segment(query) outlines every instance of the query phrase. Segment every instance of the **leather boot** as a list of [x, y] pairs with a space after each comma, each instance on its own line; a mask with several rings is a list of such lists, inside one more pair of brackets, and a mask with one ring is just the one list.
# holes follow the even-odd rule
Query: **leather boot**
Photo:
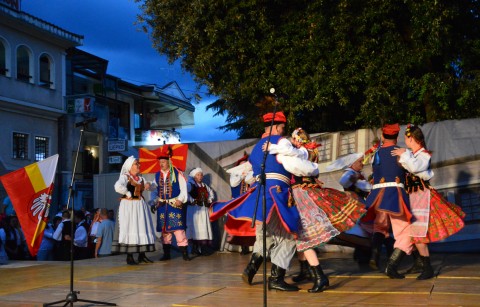
[[314, 278], [314, 283], [312, 289], [309, 289], [308, 292], [313, 293], [320, 292], [322, 291], [324, 287], [328, 287], [329, 285], [329, 280], [327, 276], [324, 273], [320, 265], [316, 265], [318, 266], [311, 266]]
[[252, 284], [252, 281], [256, 273], [262, 264], [263, 262], [263, 258], [260, 254], [256, 253], [253, 253], [251, 258], [250, 261], [242, 274], [242, 280], [246, 283], [250, 285]]
[[394, 279], [401, 279], [405, 278], [405, 276], [399, 273], [397, 270], [399, 264], [405, 255], [406, 255], [405, 252], [397, 248], [395, 248], [392, 254], [387, 263], [387, 266], [385, 270], [385, 274], [391, 278]]
[[163, 244], [163, 252], [164, 252], [163, 256], [158, 260], [163, 261], [170, 260], [171, 258], [170, 249], [171, 251], [171, 245], [169, 244]]
[[306, 279], [311, 280], [312, 280], [313, 277], [312, 270], [309, 264], [308, 264], [307, 260], [299, 260], [300, 266], [300, 270], [299, 275], [296, 276], [292, 278], [293, 281], [297, 283], [302, 281]]
[[199, 256], [201, 255], [201, 251], [200, 253], [198, 245], [196, 242], [193, 242], [192, 245], [192, 249], [191, 254], [195, 256]]
[[188, 261], [192, 260], [191, 259], [190, 257], [189, 259], [188, 250], [188, 246], [180, 246], [179, 249], [181, 250], [182, 254], [183, 260]]
[[127, 256], [126, 261], [128, 265], [138, 265], [138, 262], [135, 261], [133, 255], [134, 254], [128, 253]]
[[299, 291], [299, 288], [297, 286], [291, 285], [285, 282], [284, 279], [286, 271], [286, 270], [272, 263], [271, 274], [268, 281], [268, 289], [270, 290], [275, 289], [273, 290], [288, 291]]
[[140, 252], [142, 253], [139, 253], [138, 259], [138, 263], [153, 263], [153, 261], [146, 257], [145, 252]]
[[422, 272], [423, 270], [423, 264], [422, 259], [418, 251], [419, 250], [414, 250], [412, 253], [414, 263], [413, 264], [404, 274], [417, 274]]
[[420, 256], [423, 265], [423, 269], [421, 273], [416, 279], [419, 280], [423, 280], [430, 279], [434, 277], [434, 272], [432, 267], [431, 266], [430, 261], [430, 257], [426, 256]]
[[372, 253], [369, 265], [373, 270], [379, 270], [380, 258], [382, 246], [386, 236], [381, 233], [377, 232], [373, 234], [372, 239]]
[[387, 255], [387, 258], [390, 258], [391, 254], [392, 254], [394, 249], [395, 239], [393, 237], [389, 236], [390, 237], [385, 238], [384, 243], [383, 243], [385, 247]]

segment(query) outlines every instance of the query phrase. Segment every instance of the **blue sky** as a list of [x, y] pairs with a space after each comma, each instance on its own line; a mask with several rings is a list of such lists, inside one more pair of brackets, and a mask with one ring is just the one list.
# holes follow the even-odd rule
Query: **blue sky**
[[[206, 89], [201, 89], [197, 92], [197, 86], [191, 75], [182, 71], [179, 62], [169, 66], [166, 58], [153, 49], [152, 44], [147, 34], [138, 30], [138, 26], [134, 25], [139, 11], [138, 4], [131, 0], [23, 0], [21, 4], [21, 10], [74, 33], [84, 35], [84, 45], [78, 48], [109, 61], [107, 73], [118, 77], [128, 82], [136, 84], [156, 84], [161, 87], [171, 81], [176, 81], [187, 96], [192, 96], [196, 91], [203, 99], [199, 104], [195, 104], [195, 128], [179, 130], [183, 142], [192, 142], [233, 140], [237, 138], [237, 134], [233, 132], [224, 132], [215, 128], [224, 124], [224, 117], [214, 116], [212, 111], [205, 112], [205, 106], [217, 98], [207, 96]], [[202, 131], [201, 135], [197, 131]]]

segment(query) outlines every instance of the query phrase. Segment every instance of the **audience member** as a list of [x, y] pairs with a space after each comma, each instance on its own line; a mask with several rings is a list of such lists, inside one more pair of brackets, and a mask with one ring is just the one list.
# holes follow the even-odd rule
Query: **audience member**
[[65, 210], [62, 214], [62, 221], [57, 227], [52, 238], [59, 242], [58, 247], [58, 251], [55, 255], [56, 260], [66, 261], [70, 259], [70, 255], [72, 235], [72, 231], [71, 210]]
[[7, 264], [8, 262], [8, 256], [6, 252], [5, 246], [6, 238], [6, 232], [5, 228], [7, 227], [5, 219], [0, 219], [0, 265]]
[[83, 211], [75, 211], [74, 216], [74, 220], [76, 228], [74, 235], [74, 253], [75, 259], [84, 259], [89, 258], [90, 254], [88, 247], [88, 225], [85, 220], [85, 215]]
[[115, 223], [108, 218], [108, 212], [106, 208], [102, 208], [99, 212], [100, 212], [100, 219], [98, 227], [96, 233], [95, 257], [96, 258], [107, 256], [111, 255], [111, 250], [113, 239]]
[[40, 261], [53, 261], [54, 259], [54, 254], [56, 241], [53, 238], [54, 230], [55, 232], [54, 227], [50, 221], [48, 221], [45, 228], [41, 244], [40, 245], [37, 255], [37, 260]]

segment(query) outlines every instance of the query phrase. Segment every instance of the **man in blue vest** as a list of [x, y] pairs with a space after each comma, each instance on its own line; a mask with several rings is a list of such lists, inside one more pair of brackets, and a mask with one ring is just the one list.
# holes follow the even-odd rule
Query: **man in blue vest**
[[157, 211], [157, 231], [162, 233], [162, 243], [164, 253], [160, 261], [171, 260], [171, 247], [173, 235], [175, 235], [177, 245], [182, 252], [183, 258], [186, 262], [190, 260], [188, 253], [188, 241], [185, 234], [186, 224], [186, 209], [184, 205], [188, 199], [187, 190], [187, 186], [185, 178], [182, 172], [171, 164], [171, 150], [167, 150], [158, 157], [160, 165], [160, 171], [156, 173], [155, 178], [158, 187], [152, 194], [152, 199], [154, 203], [152, 207], [152, 212]]
[[[295, 206], [288, 206], [290, 182], [291, 175], [279, 161], [278, 156], [268, 153], [265, 165], [265, 181], [263, 186], [258, 182], [254, 183], [249, 191], [237, 198], [227, 202], [214, 203], [211, 209], [211, 221], [216, 220], [228, 212], [228, 219], [241, 221], [252, 220], [256, 204], [257, 194], [264, 195], [264, 187], [265, 192], [266, 211], [263, 215], [262, 196], [259, 200], [256, 219], [259, 227], [265, 219], [267, 229], [272, 236], [274, 244], [270, 252], [272, 265], [271, 274], [268, 283], [268, 288], [283, 291], [298, 291], [299, 288], [284, 281], [285, 274], [296, 249], [293, 233], [297, 231], [300, 221], [299, 214]], [[263, 119], [265, 126], [265, 132], [259, 142], [255, 145], [249, 158], [253, 171], [253, 176], [260, 179], [262, 171], [261, 167], [263, 162], [264, 152], [262, 147], [268, 140], [270, 134], [270, 143], [285, 148], [287, 152], [289, 149], [294, 150], [293, 146], [287, 139], [282, 137], [285, 129], [286, 117], [282, 112], [264, 114]], [[243, 280], [249, 284], [263, 261], [262, 250], [255, 248], [262, 244], [256, 244], [250, 261], [242, 276]], [[318, 165], [308, 175], [318, 175]], [[299, 163], [298, 167], [303, 169], [303, 165]], [[257, 241], [261, 242], [257, 236]]]
[[391, 154], [392, 150], [397, 147], [397, 140], [400, 129], [399, 124], [388, 124], [383, 126], [382, 131], [382, 143], [376, 152], [372, 161], [373, 175], [373, 184], [371, 192], [366, 199], [367, 207], [369, 208], [364, 220], [368, 221], [374, 220], [373, 249], [373, 257], [378, 267], [378, 254], [381, 243], [389, 234], [391, 225], [395, 240], [394, 249], [387, 263], [385, 274], [391, 278], [396, 279], [401, 279], [405, 277], [396, 270], [398, 266], [404, 256], [411, 253], [413, 246], [410, 235], [410, 222], [411, 216], [409, 199], [404, 187], [405, 181], [405, 171], [398, 162], [398, 157]]

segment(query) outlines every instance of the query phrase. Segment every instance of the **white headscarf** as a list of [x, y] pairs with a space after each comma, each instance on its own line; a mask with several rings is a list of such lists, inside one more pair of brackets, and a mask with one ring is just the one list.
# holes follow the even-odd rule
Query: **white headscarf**
[[345, 169], [349, 167], [356, 161], [362, 157], [364, 155], [361, 153], [354, 153], [347, 155], [337, 159], [327, 166], [326, 169], [328, 171], [333, 171], [338, 170]]
[[127, 158], [127, 159], [124, 163], [121, 170], [120, 177], [123, 175], [129, 174], [131, 168], [134, 163], [137, 159], [133, 156], [131, 156]]
[[198, 167], [196, 168], [195, 168], [192, 170], [191, 171], [189, 174], [190, 177], [196, 177], [194, 176], [198, 173], [203, 173], [202, 169]]

